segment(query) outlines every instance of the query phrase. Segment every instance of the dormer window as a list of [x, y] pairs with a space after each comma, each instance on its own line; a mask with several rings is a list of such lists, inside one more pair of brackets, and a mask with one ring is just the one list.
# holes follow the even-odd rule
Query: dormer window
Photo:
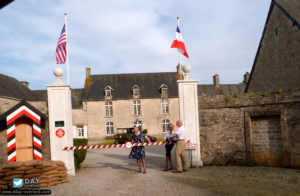
[[111, 90], [110, 89], [105, 91], [106, 93], [105, 92], [106, 95], [104, 96], [109, 97], [111, 97]]
[[133, 98], [139, 98], [140, 96], [140, 87], [139, 86], [135, 84], [131, 89], [132, 90], [132, 94]]
[[108, 85], [104, 88], [105, 92], [105, 98], [112, 98], [112, 94], [113, 88], [110, 86]]
[[159, 88], [160, 92], [162, 97], [167, 97], [168, 95], [168, 86], [166, 84], [162, 84]]

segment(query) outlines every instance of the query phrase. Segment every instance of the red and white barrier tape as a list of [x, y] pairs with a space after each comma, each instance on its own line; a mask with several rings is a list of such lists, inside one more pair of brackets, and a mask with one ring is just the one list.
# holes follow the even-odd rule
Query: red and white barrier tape
[[[97, 149], [112, 148], [124, 148], [131, 149], [132, 147], [141, 146], [158, 146], [165, 145], [169, 144], [168, 142], [159, 142], [141, 143], [133, 143], [129, 141], [124, 144], [116, 144], [100, 145], [96, 145], [78, 146], [74, 146], [64, 147], [63, 149], [64, 151], [77, 150]], [[186, 143], [190, 143], [190, 140], [187, 140]], [[170, 145], [171, 144], [175, 143], [174, 142], [170, 142]]]

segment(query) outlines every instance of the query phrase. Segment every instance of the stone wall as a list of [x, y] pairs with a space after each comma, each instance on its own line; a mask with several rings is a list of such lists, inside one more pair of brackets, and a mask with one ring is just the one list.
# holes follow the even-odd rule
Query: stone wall
[[133, 123], [137, 120], [142, 121], [142, 125], [144, 129], [148, 129], [148, 135], [155, 136], [163, 138], [165, 134], [163, 133], [162, 126], [162, 119], [169, 119], [171, 123], [175, 123], [179, 118], [178, 102], [178, 98], [169, 98], [169, 114], [161, 114], [161, 99], [160, 98], [156, 99], [140, 99], [141, 103], [141, 115], [134, 115], [133, 106], [133, 100], [130, 99], [126, 100], [113, 100], [113, 117], [106, 117], [105, 108], [105, 101], [91, 101], [87, 102], [87, 108], [88, 135], [89, 139], [106, 139], [106, 122], [114, 122], [114, 132], [116, 132], [117, 128], [128, 128], [133, 127]]
[[201, 145], [201, 154], [204, 165], [261, 165], [272, 166], [295, 167], [300, 167], [300, 89], [290, 90], [291, 91], [275, 92], [269, 94], [261, 93], [252, 93], [227, 96], [223, 95], [213, 96], [199, 96], [199, 102], [200, 139]]
[[292, 22], [277, 6], [273, 6], [272, 12], [270, 16], [264, 32], [263, 39], [260, 46], [259, 52], [256, 59], [253, 73], [251, 73], [251, 78], [247, 92], [268, 91], [276, 90], [279, 88], [284, 89], [299, 88], [300, 82], [300, 28]]

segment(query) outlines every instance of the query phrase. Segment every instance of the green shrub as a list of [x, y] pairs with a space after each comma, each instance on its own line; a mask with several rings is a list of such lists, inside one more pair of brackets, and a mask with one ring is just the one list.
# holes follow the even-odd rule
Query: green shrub
[[142, 132], [147, 135], [148, 131], [148, 129], [144, 129]]
[[234, 96], [236, 99], [238, 97], [238, 93], [235, 89]]
[[293, 108], [294, 106], [294, 102], [293, 101], [289, 101], [288, 103], [288, 107]]
[[[86, 156], [87, 150], [75, 150], [74, 153], [75, 170], [76, 171], [78, 171], [80, 168], [80, 164], [84, 161]], [[87, 139], [75, 139], [73, 140], [74, 146], [83, 146], [87, 145], [88, 141]]]
[[229, 103], [230, 103], [231, 99], [229, 95], [227, 95], [226, 98], [226, 102]]
[[267, 90], [265, 93], [265, 97], [269, 97], [270, 94]]
[[281, 88], [278, 88], [278, 91], [281, 95], [282, 93], [283, 92]]

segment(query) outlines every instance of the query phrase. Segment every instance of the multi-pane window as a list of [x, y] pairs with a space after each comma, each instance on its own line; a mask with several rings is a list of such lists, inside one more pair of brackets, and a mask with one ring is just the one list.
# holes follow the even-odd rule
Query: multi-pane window
[[109, 89], [107, 90], [105, 90], [105, 96], [107, 97], [111, 97], [111, 90]]
[[113, 122], [106, 122], [106, 135], [108, 136], [113, 135], [114, 131], [113, 124]]
[[134, 126], [137, 126], [142, 127], [142, 121], [138, 120], [137, 120], [135, 121], [134, 122]]
[[83, 126], [79, 126], [77, 127], [78, 137], [84, 137], [84, 130]]
[[105, 102], [106, 117], [112, 117], [113, 115], [113, 111], [112, 102], [110, 101], [109, 101]]
[[161, 113], [164, 114], [169, 114], [169, 104], [168, 99], [162, 99], [161, 102]]
[[168, 119], [164, 119], [162, 122], [163, 133], [164, 132], [165, 132], [169, 130], [169, 120]]
[[140, 115], [141, 113], [141, 107], [140, 100], [134, 100], [133, 105], [134, 111], [134, 115]]

